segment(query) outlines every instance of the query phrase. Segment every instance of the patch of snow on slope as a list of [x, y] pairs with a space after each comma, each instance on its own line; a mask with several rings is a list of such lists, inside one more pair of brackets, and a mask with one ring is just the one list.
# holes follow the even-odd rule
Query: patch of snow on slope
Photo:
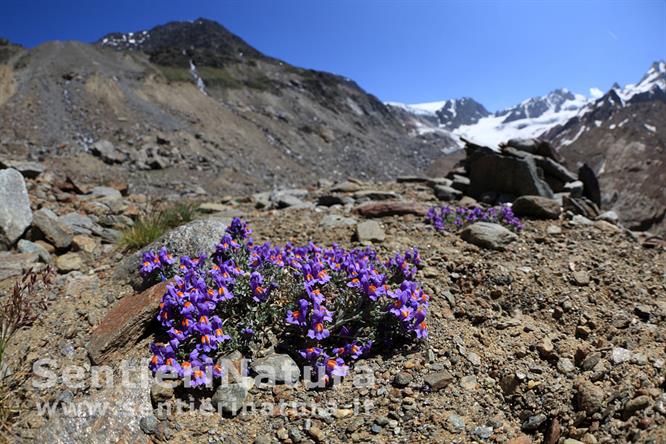
[[434, 111], [430, 111], [418, 108], [413, 105], [408, 105], [403, 103], [397, 102], [386, 102], [386, 104], [403, 110], [415, 115], [428, 116], [435, 116], [435, 112], [438, 108]]
[[652, 132], [655, 133], [656, 131], [656, 127], [645, 123], [644, 126], [647, 130]]
[[586, 126], [582, 126], [579, 130], [577, 134], [571, 139], [565, 139], [561, 142], [561, 146], [566, 146], [571, 144], [575, 142], [582, 134], [586, 130]]
[[190, 67], [190, 71], [192, 76], [196, 83], [197, 88], [205, 95], [207, 95], [206, 89], [205, 88], [205, 84], [198, 72], [197, 69], [192, 60], [189, 61]]
[[570, 100], [564, 103], [558, 113], [553, 107], [538, 117], [520, 119], [504, 123], [505, 115], [495, 115], [482, 118], [474, 125], [465, 125], [455, 129], [453, 133], [480, 144], [496, 147], [501, 143], [513, 138], [530, 138], [538, 136], [557, 125], [563, 124], [576, 115], [588, 101], [584, 96], [576, 95], [574, 100]]

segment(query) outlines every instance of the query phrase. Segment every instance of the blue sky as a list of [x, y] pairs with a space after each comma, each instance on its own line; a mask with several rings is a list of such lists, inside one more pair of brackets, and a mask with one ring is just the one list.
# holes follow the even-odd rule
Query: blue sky
[[299, 66], [324, 70], [347, 76], [383, 100], [414, 103], [466, 96], [472, 96], [493, 111], [560, 87], [587, 94], [590, 88], [597, 87], [605, 91], [616, 81], [621, 84], [637, 82], [653, 61], [666, 58], [666, 0], [460, 1], [416, 0], [212, 0], [205, 1], [143, 0], [86, 1], [82, 0], [3, 0], [0, 21], [0, 35], [27, 46], [34, 46], [44, 41], [71, 39], [93, 41], [110, 31], [136, 31], [174, 20], [189, 20], [204, 17], [216, 20], [263, 52]]

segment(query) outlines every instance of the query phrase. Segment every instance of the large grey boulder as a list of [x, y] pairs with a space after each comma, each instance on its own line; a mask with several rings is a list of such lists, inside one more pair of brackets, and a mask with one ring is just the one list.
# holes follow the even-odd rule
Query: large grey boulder
[[486, 192], [495, 192], [509, 194], [517, 196], [528, 195], [535, 195], [552, 198], [553, 192], [547, 183], [539, 177], [535, 160], [529, 157], [521, 158], [510, 157], [488, 152], [478, 152], [468, 157], [470, 182], [469, 193], [472, 197], [479, 198]]
[[198, 219], [169, 231], [152, 243], [141, 250], [130, 255], [121, 261], [116, 269], [115, 275], [118, 279], [128, 282], [137, 290], [145, 289], [148, 285], [143, 283], [138, 273], [143, 253], [149, 251], [157, 251], [163, 246], [176, 257], [186, 255], [195, 256], [201, 253], [208, 254], [212, 253], [223, 235], [231, 219], [227, 217], [211, 217], [206, 219]]
[[465, 241], [486, 249], [501, 250], [505, 250], [506, 246], [517, 239], [517, 235], [499, 224], [484, 222], [477, 222], [464, 229], [461, 233], [461, 238]]
[[32, 223], [32, 213], [25, 183], [23, 176], [17, 171], [13, 169], [0, 170], [0, 250], [6, 249], [15, 243]]
[[516, 216], [538, 219], [558, 219], [561, 211], [560, 203], [556, 200], [538, 196], [521, 196], [513, 202], [512, 210]]

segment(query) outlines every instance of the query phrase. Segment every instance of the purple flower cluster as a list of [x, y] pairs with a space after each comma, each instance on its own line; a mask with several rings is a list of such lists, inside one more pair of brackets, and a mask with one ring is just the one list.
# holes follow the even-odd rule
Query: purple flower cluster
[[225, 352], [249, 345], [250, 341], [259, 341], [267, 331], [284, 336], [294, 355], [302, 357], [327, 384], [332, 378], [345, 376], [351, 363], [366, 354], [377, 340], [383, 344], [402, 338], [427, 338], [426, 317], [429, 299], [414, 279], [421, 258], [416, 248], [383, 262], [372, 248], [347, 250], [336, 245], [325, 249], [312, 244], [300, 248], [288, 243], [280, 248], [267, 243], [257, 246], [249, 236], [252, 231], [240, 219], [234, 219], [210, 257], [181, 257], [176, 268], [175, 261], [163, 248], [158, 254], [146, 253], [141, 270], [142, 277], [158, 272], [164, 280], [172, 277], [160, 304], [158, 319], [163, 328], [163, 340], [151, 345], [152, 357], [149, 365], [153, 372], [169, 371], [184, 379], [191, 386], [207, 384], [222, 371], [216, 360]]
[[452, 231], [460, 229], [467, 225], [481, 221], [501, 224], [506, 226], [514, 231], [521, 231], [524, 227], [519, 218], [514, 215], [510, 205], [505, 204], [498, 207], [492, 207], [485, 210], [478, 207], [471, 208], [444, 206], [430, 208], [426, 216], [428, 222], [438, 231]]

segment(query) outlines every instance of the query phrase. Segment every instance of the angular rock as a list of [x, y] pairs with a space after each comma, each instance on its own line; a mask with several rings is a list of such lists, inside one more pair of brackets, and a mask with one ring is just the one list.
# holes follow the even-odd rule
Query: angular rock
[[578, 270], [580, 271], [575, 271], [572, 275], [574, 283], [579, 286], [585, 286], [589, 285], [590, 281], [590, 278], [589, 273], [583, 270]]
[[585, 411], [589, 416], [600, 410], [603, 406], [605, 394], [603, 389], [589, 381], [582, 379], [577, 380], [575, 385], [577, 406], [579, 410]]
[[39, 258], [38, 254], [34, 253], [24, 253], [20, 254], [4, 253], [0, 253], [0, 281], [13, 277], [22, 275], [21, 274], [25, 271], [33, 267], [38, 262]]
[[137, 295], [129, 296], [122, 299], [113, 306], [92, 333], [88, 347], [88, 353], [92, 362], [97, 365], [105, 363], [112, 353], [120, 351], [140, 340], [143, 336], [146, 329], [155, 318], [159, 309], [159, 305], [166, 289], [167, 282], [162, 282]]
[[97, 247], [97, 244], [93, 238], [83, 235], [74, 235], [72, 242], [72, 247], [74, 251], [81, 251], [85, 253], [92, 254], [94, 253]]
[[21, 253], [34, 253], [38, 255], [41, 261], [47, 264], [51, 263], [52, 261], [51, 255], [49, 253], [43, 246], [24, 239], [20, 239], [17, 245], [18, 251]]
[[119, 280], [130, 283], [136, 289], [143, 289], [147, 286], [138, 275], [138, 271], [143, 253], [147, 251], [158, 251], [163, 245], [176, 257], [186, 255], [195, 256], [201, 253], [209, 254], [214, 251], [217, 244], [225, 232], [226, 228], [230, 222], [229, 218], [219, 217], [211, 217], [207, 219], [195, 220], [185, 225], [176, 228], [166, 233], [149, 245], [136, 253], [130, 255], [121, 261], [116, 268], [114, 276]]
[[100, 157], [104, 162], [109, 164], [118, 163], [122, 163], [126, 158], [125, 154], [116, 149], [114, 145], [110, 141], [106, 140], [101, 140], [94, 143], [91, 147], [91, 153], [96, 156]]
[[440, 390], [446, 387], [454, 381], [454, 377], [450, 372], [446, 370], [442, 370], [437, 372], [428, 374], [424, 378], [424, 383], [430, 387], [434, 391]]
[[73, 234], [81, 234], [90, 235], [96, 224], [87, 216], [76, 212], [72, 212], [58, 218], [59, 222], [67, 226]]
[[122, 199], [122, 194], [117, 189], [110, 187], [98, 186], [91, 189], [90, 196], [93, 198], [105, 201], [108, 201]]
[[342, 192], [347, 193], [359, 191], [362, 187], [357, 183], [349, 181], [345, 181], [334, 185], [331, 189], [331, 191], [336, 192]]
[[495, 250], [504, 250], [508, 244], [518, 239], [517, 235], [509, 230], [498, 224], [483, 222], [477, 222], [464, 229], [461, 233], [461, 238], [467, 242], [471, 243], [480, 247]]
[[244, 402], [247, 396], [248, 392], [252, 387], [254, 379], [247, 376], [242, 383], [224, 383], [217, 388], [211, 399], [213, 406], [221, 413], [231, 415], [235, 415], [243, 408]]
[[451, 187], [458, 190], [463, 193], [467, 192], [471, 183], [469, 178], [465, 176], [457, 174], [453, 174], [452, 179]]
[[356, 219], [335, 214], [328, 214], [321, 219], [320, 225], [324, 227], [334, 228], [335, 227], [352, 226], [358, 224]]
[[601, 193], [599, 183], [595, 173], [587, 164], [583, 164], [578, 171], [578, 178], [583, 184], [583, 196], [589, 199], [599, 208], [601, 205]]
[[521, 217], [525, 217], [539, 219], [558, 219], [561, 211], [560, 205], [556, 200], [539, 196], [520, 196], [513, 203], [512, 209], [515, 215]]
[[23, 177], [19, 172], [13, 169], [0, 170], [0, 250], [8, 248], [16, 242], [30, 225], [32, 223], [33, 217], [26, 187]]
[[345, 196], [330, 194], [325, 194], [327, 195], [322, 195], [318, 197], [317, 201], [317, 205], [329, 207], [335, 205], [344, 205], [347, 203], [353, 203], [354, 201], [353, 199]]
[[292, 384], [297, 382], [300, 377], [300, 370], [298, 366], [289, 355], [283, 354], [273, 354], [253, 361], [250, 366], [252, 370], [262, 377], [262, 382], [268, 381], [280, 384]]
[[637, 412], [645, 409], [651, 405], [652, 401], [650, 397], [646, 395], [642, 395], [630, 400], [625, 404], [623, 413], [625, 420], [632, 416]]
[[442, 185], [436, 185], [432, 188], [437, 198], [442, 201], [451, 201], [460, 199], [463, 195], [462, 192], [457, 189], [448, 186]]
[[64, 273], [68, 273], [72, 271], [77, 271], [83, 269], [83, 262], [79, 254], [75, 253], [68, 253], [61, 256], [57, 256], [55, 264], [59, 272]]
[[371, 242], [380, 242], [384, 241], [386, 234], [377, 221], [369, 220], [359, 223], [356, 228], [356, 237], [358, 241], [362, 243]]
[[44, 237], [47, 240], [58, 249], [61, 250], [67, 249], [71, 245], [72, 239], [72, 232], [67, 225], [65, 225], [55, 218], [51, 211], [43, 208], [37, 211], [33, 214], [33, 228], [36, 228]]
[[576, 198], [569, 196], [562, 196], [562, 205], [565, 211], [570, 211], [575, 214], [582, 215], [591, 219], [594, 219], [599, 213], [599, 208], [591, 201], [584, 197]]
[[20, 172], [25, 178], [29, 178], [33, 179], [37, 177], [44, 172], [44, 168], [43, 164], [39, 162], [27, 161], [0, 161], [0, 169], [11, 168], [16, 170]]
[[602, 220], [613, 224], [617, 224], [619, 222], [619, 218], [618, 214], [614, 211], [610, 210], [602, 213], [597, 216], [596, 220]]
[[564, 191], [569, 193], [571, 197], [577, 198], [582, 196], [583, 188], [583, 184], [580, 180], [576, 180], [574, 181], [565, 183], [563, 190]]
[[630, 350], [620, 347], [614, 347], [611, 352], [611, 356], [610, 359], [613, 364], [618, 365], [631, 360], [633, 354]]
[[532, 158], [515, 158], [492, 153], [476, 153], [468, 157], [470, 182], [469, 193], [472, 197], [478, 198], [485, 193], [491, 191], [519, 196], [526, 195], [535, 195], [552, 198], [553, 192], [546, 182], [539, 177], [536, 165]]
[[404, 215], [411, 214], [424, 217], [427, 212], [428, 208], [423, 204], [412, 201], [383, 201], [381, 202], [369, 202], [361, 204], [354, 208], [354, 211], [364, 217], [381, 217], [397, 215]]
[[367, 201], [397, 200], [400, 199], [400, 195], [394, 192], [387, 191], [373, 190], [364, 190], [353, 193], [353, 198], [360, 202]]
[[201, 204], [200, 204], [198, 208], [198, 211], [209, 214], [222, 212], [228, 209], [229, 208], [225, 205], [219, 203], [211, 202], [206, 202]]

